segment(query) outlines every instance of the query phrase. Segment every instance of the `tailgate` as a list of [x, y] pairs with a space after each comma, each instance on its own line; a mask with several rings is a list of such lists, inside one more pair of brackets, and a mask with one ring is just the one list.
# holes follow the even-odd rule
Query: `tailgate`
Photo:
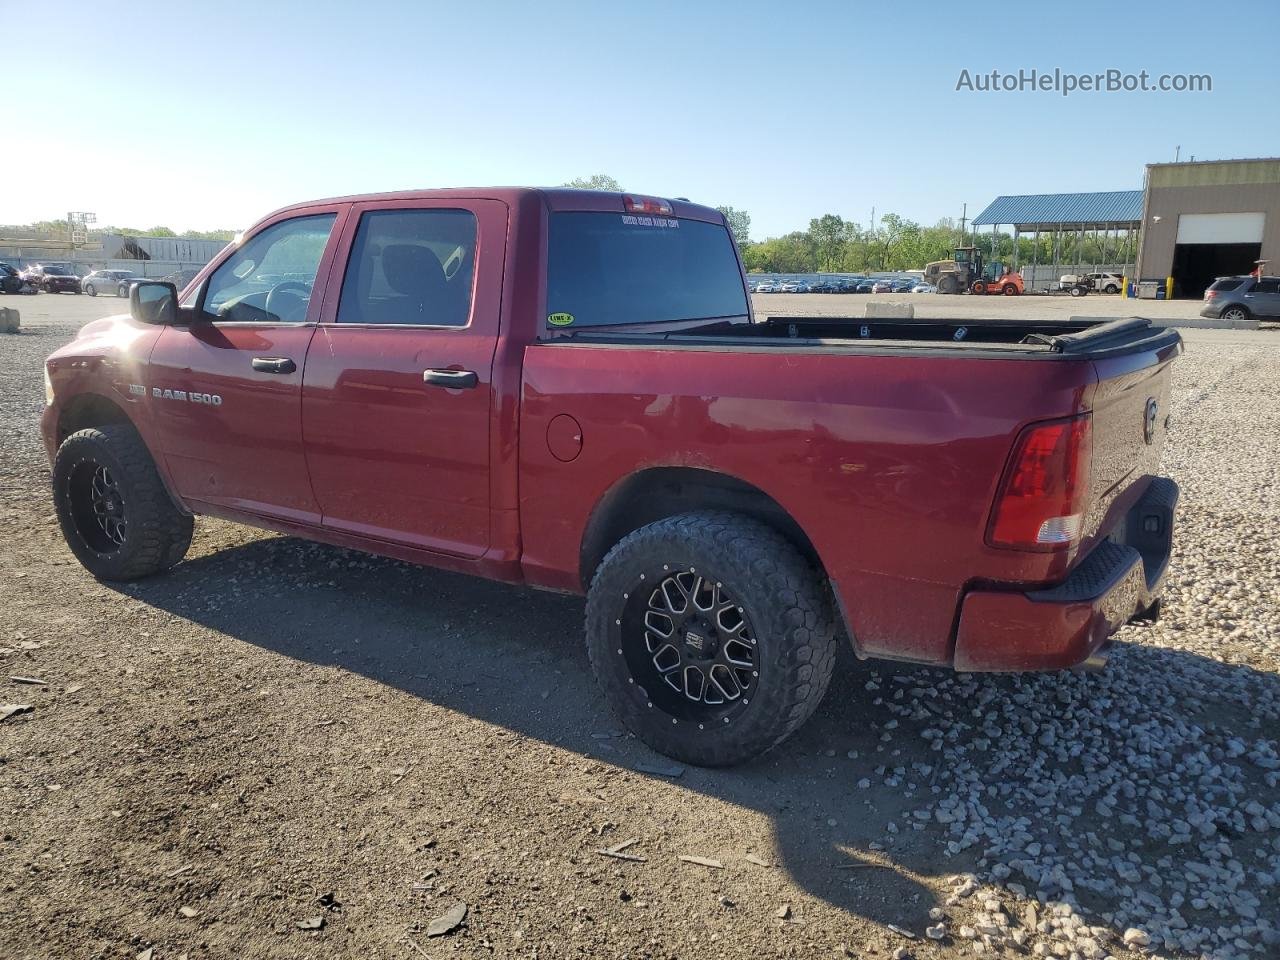
[[1176, 338], [1145, 344], [1136, 352], [1123, 352], [1099, 357], [1093, 361], [1098, 380], [1092, 399], [1093, 443], [1090, 489], [1091, 502], [1084, 531], [1086, 539], [1109, 533], [1113, 524], [1144, 493], [1151, 477], [1157, 475], [1169, 424], [1170, 404], [1171, 363], [1181, 351], [1181, 340]]

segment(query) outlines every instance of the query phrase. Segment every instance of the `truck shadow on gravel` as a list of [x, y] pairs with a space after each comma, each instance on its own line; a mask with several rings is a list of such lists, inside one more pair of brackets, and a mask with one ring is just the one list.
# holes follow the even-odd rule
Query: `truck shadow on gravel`
[[[950, 673], [883, 664], [871, 669], [843, 656], [823, 707], [799, 734], [755, 763], [727, 770], [686, 769], [671, 789], [709, 796], [771, 818], [780, 865], [806, 892], [856, 916], [921, 932], [938, 900], [931, 879], [1012, 862], [1013, 880], [1046, 898], [1062, 895], [1065, 875], [1046, 866], [1018, 867], [1024, 861], [1051, 865], [1069, 857], [1076, 839], [1093, 831], [1125, 850], [1144, 871], [1162, 856], [1200, 856], [1194, 845], [1180, 852], [1130, 826], [1109, 822], [1071, 777], [1093, 760], [1064, 753], [1062, 770], [1006, 770], [1008, 781], [1041, 776], [1054, 790], [1033, 798], [1029, 818], [1008, 820], [1044, 850], [1035, 856], [991, 853], [992, 836], [968, 836], [964, 814], [925, 815], [976, 771], [993, 781], [969, 788], [963, 805], [1001, 804], [1000, 739], [1013, 725], [1027, 742], [1073, 729], [1043, 723], [1045, 714], [1072, 713], [1096, 700], [1099, 711], [1128, 710], [1108, 676], [1057, 675], [1061, 679], [959, 678]], [[348, 670], [469, 717], [624, 768], [670, 763], [620, 731], [591, 677], [582, 639], [582, 600], [511, 587], [278, 536], [187, 560], [167, 576], [123, 587], [123, 592], [175, 615], [295, 660]], [[1167, 649], [1122, 645], [1121, 655], [1140, 683], [1181, 675], [1238, 692], [1250, 688], [1272, 710], [1280, 701], [1277, 677]], [[1153, 704], [1152, 716], [1176, 729], [1217, 730], [1216, 737], [1257, 738], [1257, 710], [1226, 695], [1216, 700], [1201, 687], [1196, 697]], [[1098, 914], [1115, 909], [1116, 892], [1082, 885], [1077, 875], [1073, 895]], [[1275, 804], [1277, 794], [1252, 773], [1238, 788]], [[944, 739], [964, 745], [964, 768], [939, 760]], [[999, 707], [1004, 708], [1004, 728], [983, 729]], [[1037, 766], [1034, 750], [1012, 765]], [[1151, 747], [1161, 752], [1179, 748], [1171, 742]], [[1118, 912], [1113, 925], [1131, 922]]]

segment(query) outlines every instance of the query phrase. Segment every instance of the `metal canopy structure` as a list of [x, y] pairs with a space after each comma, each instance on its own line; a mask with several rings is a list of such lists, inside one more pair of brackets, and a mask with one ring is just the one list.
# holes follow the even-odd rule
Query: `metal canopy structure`
[[[997, 243], [997, 231], [1000, 226], [1012, 226], [1014, 239], [1013, 269], [1020, 269], [1019, 239], [1026, 234], [1032, 234], [1032, 258], [1028, 288], [1047, 288], [1056, 284], [1060, 269], [1073, 268], [1074, 272], [1117, 271], [1131, 277], [1136, 248], [1135, 236], [1142, 223], [1144, 195], [1142, 190], [1100, 192], [999, 196], [971, 221], [974, 227], [991, 226], [993, 254]], [[1040, 263], [1041, 234], [1049, 234], [1051, 241], [1048, 262]], [[1048, 277], [1036, 276], [1043, 266], [1049, 269]]]

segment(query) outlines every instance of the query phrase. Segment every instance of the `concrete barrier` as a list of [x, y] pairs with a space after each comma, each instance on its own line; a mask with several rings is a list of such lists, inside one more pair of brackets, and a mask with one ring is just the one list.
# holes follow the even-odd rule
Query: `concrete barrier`
[[18, 310], [13, 308], [0, 308], [0, 333], [18, 333], [20, 330], [20, 315]]
[[897, 303], [872, 300], [865, 304], [864, 319], [914, 319], [914, 303]]

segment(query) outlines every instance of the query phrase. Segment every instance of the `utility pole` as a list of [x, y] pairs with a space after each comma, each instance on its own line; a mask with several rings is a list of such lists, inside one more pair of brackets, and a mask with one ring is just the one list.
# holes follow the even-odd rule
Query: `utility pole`
[[961, 230], [960, 245], [961, 247], [965, 246], [966, 234], [967, 212], [967, 201], [962, 206]]
[[1179, 162], [1180, 154], [1180, 145], [1175, 145], [1175, 163]]

